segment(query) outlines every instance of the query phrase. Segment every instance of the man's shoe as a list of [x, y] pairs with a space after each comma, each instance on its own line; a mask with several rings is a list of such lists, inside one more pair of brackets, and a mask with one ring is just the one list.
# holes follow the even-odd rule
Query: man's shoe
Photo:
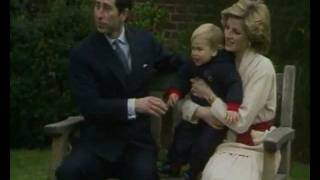
[[159, 170], [160, 176], [166, 176], [164, 177], [171, 176], [175, 176], [175, 177], [180, 175], [181, 167], [181, 165], [179, 164], [174, 164], [166, 163], [160, 167]]
[[182, 174], [182, 176], [183, 180], [191, 180], [191, 175], [189, 171], [185, 172]]
[[190, 170], [186, 171], [182, 174], [182, 176], [183, 180], [196, 180], [200, 178], [195, 177], [195, 176]]

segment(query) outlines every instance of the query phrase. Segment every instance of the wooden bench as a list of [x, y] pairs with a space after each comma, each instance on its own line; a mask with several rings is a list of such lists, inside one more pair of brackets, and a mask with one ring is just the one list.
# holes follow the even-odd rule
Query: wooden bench
[[[278, 106], [276, 119], [278, 122], [278, 128], [268, 135], [264, 142], [264, 149], [263, 180], [283, 180], [288, 179], [290, 170], [291, 158], [291, 144], [294, 137], [294, 129], [292, 128], [295, 84], [295, 66], [289, 65], [285, 65], [283, 73], [277, 73], [277, 88]], [[79, 126], [80, 122], [84, 120], [82, 116], [72, 116], [62, 121], [46, 125], [44, 128], [45, 132], [52, 137], [52, 151], [48, 177], [49, 180], [55, 180], [54, 173], [56, 168], [61, 162], [70, 149], [70, 145], [69, 141], [71, 135], [77, 135], [77, 127]], [[167, 148], [171, 141], [176, 120], [179, 119], [178, 106], [174, 109], [169, 111], [161, 120], [154, 118], [151, 127], [153, 135], [160, 149], [164, 151], [159, 151], [165, 153], [165, 150]], [[170, 75], [158, 77], [156, 81], [158, 83], [150, 88], [153, 90], [151, 94], [159, 97], [162, 97], [164, 87], [168, 87], [168, 79]], [[278, 172], [274, 172], [273, 161], [276, 150], [281, 150], [281, 154], [282, 156], [280, 166]]]

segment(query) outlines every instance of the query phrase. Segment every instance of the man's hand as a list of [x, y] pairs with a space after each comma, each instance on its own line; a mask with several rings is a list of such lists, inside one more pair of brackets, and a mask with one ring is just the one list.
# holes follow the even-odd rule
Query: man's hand
[[162, 116], [160, 115], [164, 115], [168, 109], [167, 105], [159, 98], [153, 96], [149, 96], [147, 97], [139, 98], [135, 100], [135, 108], [136, 112], [147, 114], [155, 116], [159, 118]]
[[172, 107], [176, 104], [179, 99], [179, 96], [175, 93], [171, 93], [168, 98], [167, 105], [171, 107]]

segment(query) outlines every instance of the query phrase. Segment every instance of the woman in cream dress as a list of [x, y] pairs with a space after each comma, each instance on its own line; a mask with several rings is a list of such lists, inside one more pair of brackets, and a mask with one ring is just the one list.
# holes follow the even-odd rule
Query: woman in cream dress
[[[221, 12], [224, 29], [225, 39], [225, 50], [235, 53], [235, 62], [243, 83], [244, 95], [243, 101], [239, 110], [238, 118], [234, 119], [226, 117], [226, 104], [207, 86], [205, 82], [199, 79], [193, 79], [191, 92], [195, 95], [205, 99], [212, 105], [209, 107], [203, 107], [198, 105], [187, 99], [182, 104], [182, 117], [191, 121], [197, 121], [197, 119], [203, 119], [214, 126], [221, 125], [226, 125], [229, 129], [226, 139], [222, 144], [218, 146], [214, 154], [207, 163], [202, 175], [202, 180], [261, 180], [263, 160], [263, 148], [262, 141], [266, 134], [275, 128], [270, 124], [275, 115], [276, 107], [276, 75], [273, 64], [270, 59], [264, 56], [268, 52], [271, 38], [270, 16], [268, 8], [262, 1], [246, 0], [239, 0], [239, 1]], [[277, 168], [280, 161], [280, 153], [278, 152], [275, 162]]]

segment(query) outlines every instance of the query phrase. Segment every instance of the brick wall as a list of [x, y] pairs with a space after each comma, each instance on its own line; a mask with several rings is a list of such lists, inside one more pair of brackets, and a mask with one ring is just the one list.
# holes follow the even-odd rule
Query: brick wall
[[[203, 23], [214, 23], [220, 26], [220, 11], [229, 5], [236, 1], [234, 0], [176, 0], [157, 0], [156, 3], [159, 7], [165, 9], [169, 14], [169, 22], [165, 26], [165, 37], [172, 40], [173, 45], [181, 35], [182, 32], [186, 37], [190, 36], [192, 31], [198, 26]], [[143, 3], [148, 0], [136, 0], [136, 3]]]

